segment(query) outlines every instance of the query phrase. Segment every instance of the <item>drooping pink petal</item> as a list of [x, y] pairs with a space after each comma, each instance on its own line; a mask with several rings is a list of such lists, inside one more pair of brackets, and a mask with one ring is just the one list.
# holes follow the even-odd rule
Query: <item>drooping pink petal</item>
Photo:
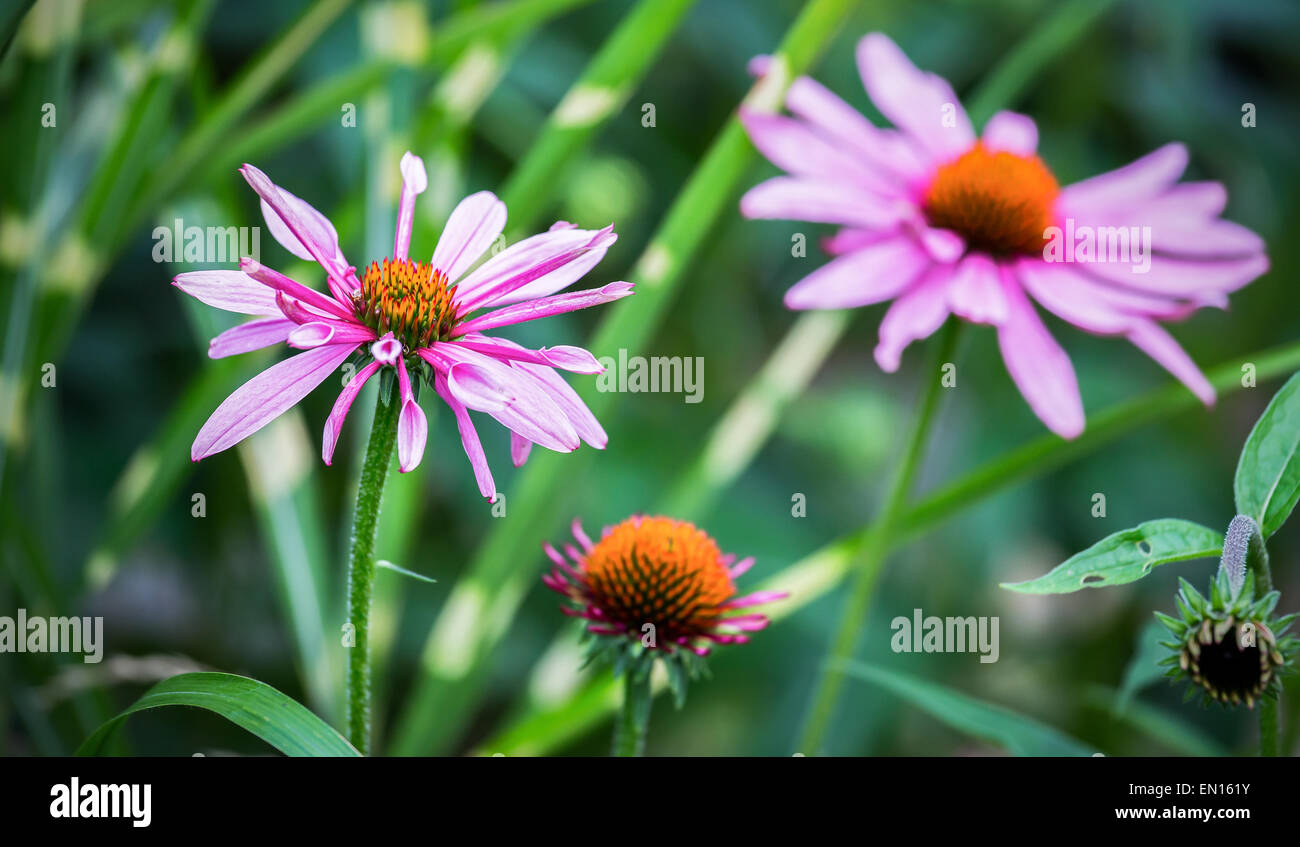
[[241, 271], [227, 270], [206, 270], [182, 273], [174, 277], [173, 284], [181, 290], [208, 305], [219, 309], [248, 315], [273, 316], [281, 313], [275, 302], [275, 291]]
[[1207, 260], [1225, 259], [1264, 253], [1265, 247], [1263, 239], [1248, 228], [1228, 220], [1211, 220], [1202, 222], [1181, 225], [1169, 222], [1151, 224], [1151, 242], [1148, 249], [1161, 253]]
[[1029, 294], [1042, 305], [1059, 317], [1084, 330], [1099, 334], [1116, 334], [1128, 331], [1136, 319], [1131, 312], [1119, 309], [1102, 297], [1101, 285], [1091, 281], [1073, 265], [1026, 259], [1016, 263], [1016, 276]]
[[1003, 151], [1022, 156], [1031, 156], [1037, 152], [1038, 134], [1035, 122], [1029, 116], [1009, 111], [1000, 111], [993, 115], [985, 126], [981, 141], [984, 147], [993, 152]]
[[427, 189], [428, 181], [427, 174], [422, 159], [408, 151], [403, 154], [400, 164], [403, 183], [396, 226], [393, 257], [399, 262], [408, 259], [416, 198]]
[[401, 407], [398, 421], [397, 444], [400, 472], [405, 473], [415, 469], [421, 462], [427, 441], [427, 418], [415, 398], [412, 389], [404, 358], [399, 357], [397, 365]]
[[1001, 276], [997, 263], [984, 253], [970, 253], [958, 263], [948, 286], [948, 304], [953, 313], [971, 322], [998, 325], [1006, 318], [1007, 304], [1002, 292]]
[[590, 553], [594, 546], [591, 540], [582, 527], [580, 519], [575, 517], [571, 523], [570, 529], [572, 534], [585, 553]]
[[491, 502], [495, 502], [496, 496], [495, 485], [481, 444], [467, 410], [449, 391], [445, 377], [441, 372], [435, 372], [435, 388], [438, 394], [451, 409], [455, 418], [465, 452], [470, 461], [480, 493]]
[[1083, 431], [1085, 424], [1084, 411], [1075, 373], [1069, 357], [1054, 339], [1017, 283], [1004, 274], [1002, 279], [1004, 293], [1008, 306], [1007, 317], [998, 327], [998, 341], [1008, 372], [1033, 411], [1048, 428], [1063, 438], [1072, 439]]
[[309, 349], [328, 344], [368, 342], [375, 340], [375, 332], [368, 327], [349, 322], [321, 320], [301, 324], [289, 333], [287, 340], [290, 346], [300, 349]]
[[837, 257], [802, 279], [786, 292], [785, 305], [792, 309], [832, 309], [857, 307], [887, 300], [907, 288], [931, 263], [930, 257], [912, 238], [900, 236], [872, 244], [860, 250]]
[[794, 177], [783, 176], [770, 179], [752, 188], [740, 199], [741, 214], [753, 219], [771, 219], [794, 220], [879, 229], [893, 227], [900, 221], [917, 215], [916, 207], [909, 202], [876, 194], [851, 182], [815, 177]]
[[356, 372], [340, 393], [324, 425], [322, 444], [322, 459], [327, 466], [332, 464], [332, 460], [341, 431], [342, 426], [356, 397], [368, 379], [381, 368], [381, 363], [372, 361]]
[[969, 118], [950, 85], [942, 77], [918, 70], [892, 40], [880, 33], [872, 33], [862, 38], [857, 47], [857, 59], [860, 73], [869, 96], [881, 113], [928, 152], [933, 162], [938, 163], [955, 158], [968, 150], [975, 142], [975, 134]]
[[538, 319], [615, 301], [633, 293], [633, 283], [620, 281], [607, 284], [601, 288], [555, 295], [499, 308], [458, 325], [452, 331], [453, 337]]
[[1094, 220], [1104, 217], [1110, 212], [1121, 212], [1152, 199], [1174, 184], [1186, 168], [1188, 156], [1185, 146], [1179, 143], [1170, 143], [1121, 168], [1089, 178], [1065, 187], [1057, 198], [1057, 209], [1062, 218], [1074, 217], [1079, 220]]
[[510, 435], [511, 458], [515, 467], [522, 467], [526, 462], [531, 450], [532, 442], [512, 431], [511, 430]]
[[766, 113], [742, 107], [738, 116], [755, 147], [770, 161], [790, 174], [821, 179], [825, 181], [848, 180], [882, 195], [897, 194], [897, 185], [868, 167], [859, 159], [814, 131], [804, 122], [788, 117]]
[[581, 439], [596, 449], [604, 449], [608, 442], [608, 436], [592, 413], [574, 389], [558, 374], [549, 366], [532, 364], [516, 360], [511, 366], [528, 374], [539, 383], [543, 394], [549, 397], [562, 411]]
[[604, 256], [617, 238], [611, 226], [600, 230], [581, 230], [571, 227], [563, 227], [525, 239], [489, 259], [465, 277], [457, 286], [460, 313], [464, 315], [483, 307], [495, 305], [501, 306], [547, 296], [570, 286], [593, 268]]
[[879, 341], [874, 351], [875, 360], [882, 370], [892, 373], [899, 369], [902, 351], [912, 342], [927, 337], [940, 328], [949, 315], [947, 286], [955, 269], [955, 265], [935, 265], [923, 275], [919, 281], [895, 300], [890, 306], [881, 323], [879, 331]]
[[733, 579], [737, 578], [745, 573], [752, 568], [755, 563], [756, 559], [751, 556], [743, 559], [730, 566], [728, 570], [729, 576]]
[[328, 218], [305, 201], [275, 184], [258, 168], [246, 163], [239, 171], [262, 200], [262, 209], [268, 228], [279, 243], [298, 258], [316, 260], [330, 277], [330, 287], [337, 295], [355, 290], [355, 279], [340, 248], [336, 230]]
[[745, 608], [768, 603], [788, 597], [790, 593], [783, 591], [769, 591], [756, 592], [730, 600], [719, 607], [723, 609], [734, 609]]
[[293, 280], [286, 276], [246, 256], [240, 260], [241, 271], [269, 288], [301, 301], [306, 304], [323, 312], [348, 320], [353, 320], [352, 311], [335, 300]]
[[1216, 399], [1215, 390], [1197, 366], [1172, 336], [1160, 326], [1149, 320], [1138, 319], [1127, 334], [1129, 340], [1186, 385], [1206, 406], [1213, 406]]
[[402, 344], [394, 338], [394, 334], [390, 331], [372, 345], [370, 349], [372, 357], [383, 364], [395, 365], [402, 353]]
[[265, 318], [248, 322], [229, 329], [211, 339], [208, 354], [210, 358], [216, 359], [244, 353], [285, 342], [293, 329], [297, 327], [296, 322], [283, 318]]
[[342, 344], [321, 347], [298, 354], [271, 367], [252, 378], [229, 396], [213, 413], [197, 435], [191, 450], [192, 459], [196, 461], [226, 449], [255, 432], [298, 402], [342, 364], [355, 349], [356, 345]]
[[454, 282], [481, 256], [488, 250], [504, 228], [507, 216], [506, 207], [495, 195], [487, 191], [480, 191], [463, 199], [452, 212], [440, 237], [431, 260], [434, 267], [447, 275], [448, 279]]
[[457, 343], [464, 347], [502, 359], [522, 361], [559, 368], [580, 374], [598, 374], [604, 372], [604, 368], [590, 352], [582, 348], [564, 345], [534, 350], [529, 350], [502, 339], [476, 334], [471, 334], [457, 339]]
[[1266, 255], [1261, 254], [1235, 259], [1211, 261], [1178, 258], [1159, 254], [1151, 256], [1150, 266], [1145, 273], [1136, 271], [1131, 263], [1092, 262], [1075, 265], [1092, 276], [1115, 285], [1168, 297], [1181, 297], [1205, 299], [1206, 295], [1225, 295], [1246, 285], [1269, 270], [1269, 261]]

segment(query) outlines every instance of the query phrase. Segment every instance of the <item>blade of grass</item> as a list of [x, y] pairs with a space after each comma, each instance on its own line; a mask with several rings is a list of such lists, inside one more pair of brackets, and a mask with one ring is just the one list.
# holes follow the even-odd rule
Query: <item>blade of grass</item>
[[[892, 540], [895, 546], [932, 529], [958, 512], [1021, 481], [1040, 476], [1140, 428], [1198, 406], [1200, 401], [1180, 384], [1173, 385], [1118, 404], [1091, 417], [1086, 431], [1074, 442], [1048, 435], [986, 462], [905, 509]], [[578, 688], [568, 701], [531, 710], [479, 746], [481, 751], [509, 754], [523, 750], [540, 755], [557, 748], [611, 715], [612, 708], [597, 708], [610, 697], [617, 704], [617, 687], [607, 674]], [[845, 577], [856, 552], [876, 529], [873, 523], [821, 547], [763, 582], [755, 590], [789, 591], [790, 598], [768, 609], [774, 623], [795, 613], [835, 589]], [[1250, 354], [1207, 371], [1207, 376], [1222, 397], [1241, 389], [1241, 364], [1247, 361], [1256, 365], [1257, 384], [1289, 375], [1300, 368], [1300, 342]], [[715, 661], [725, 661], [727, 654], [720, 651]]]
[[[400, 754], [419, 754], [446, 749], [460, 733], [483, 687], [487, 662], [505, 632], [536, 571], [531, 554], [565, 504], [558, 495], [560, 475], [578, 473], [590, 450], [565, 456], [540, 455], [530, 461], [513, 494], [509, 515], [484, 543], [465, 576], [456, 584], [425, 646], [420, 677], [398, 725], [393, 748]], [[741, 178], [754, 160], [754, 151], [737, 119], [730, 119], [676, 200], [632, 273], [638, 295], [612, 307], [589, 346], [598, 357], [620, 347], [640, 349], [653, 334], [685, 270], [723, 210], [728, 207]], [[854, 4], [853, 0], [814, 0], [805, 6], [773, 57], [772, 70], [746, 97], [747, 106], [775, 111], [792, 76], [805, 70], [832, 38]], [[598, 418], [610, 408], [612, 396], [593, 392], [592, 385], [580, 382], [580, 392]]]

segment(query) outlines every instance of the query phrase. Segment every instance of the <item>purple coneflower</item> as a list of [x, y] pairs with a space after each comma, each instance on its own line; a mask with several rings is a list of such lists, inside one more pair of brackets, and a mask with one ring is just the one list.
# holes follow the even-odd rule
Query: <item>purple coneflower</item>
[[[795, 118], [742, 111], [741, 118], [758, 150], [787, 173], [756, 186], [740, 202], [746, 217], [802, 220], [843, 226], [824, 246], [835, 258], [790, 288], [784, 300], [791, 309], [840, 309], [893, 300], [881, 324], [875, 359], [883, 370], [895, 372], [905, 346], [936, 331], [950, 315], [995, 327], [1007, 370], [1034, 412], [1052, 431], [1070, 439], [1084, 430], [1083, 406], [1071, 360], [1046, 329], [1032, 301], [1086, 332], [1124, 336], [1186, 384], [1205, 404], [1213, 404], [1215, 391], [1188, 355], [1156, 321], [1179, 319], [1204, 306], [1226, 307], [1228, 295], [1269, 269], [1261, 239], [1248, 229], [1220, 218], [1227, 194], [1219, 182], [1177, 183], [1189, 159], [1184, 145], [1171, 143], [1124, 167], [1062, 188], [1037, 154], [1037, 128], [1031, 118], [1003, 110], [990, 119], [979, 138], [948, 82], [916, 68], [889, 38], [879, 33], [866, 35], [856, 48], [859, 67], [869, 97], [895, 129], [880, 129], [820, 84], [806, 77], [793, 81], [785, 102]], [[1117, 240], [1135, 233], [1146, 245]], [[753, 69], [764, 73], [768, 60], [760, 56]], [[1116, 244], [1136, 255], [1113, 256]]]
[[495, 500], [496, 487], [468, 410], [487, 413], [511, 431], [511, 455], [517, 467], [525, 461], [533, 443], [564, 453], [576, 449], [581, 441], [603, 449], [607, 435], [574, 390], [555, 372], [557, 368], [590, 375], [604, 370], [589, 351], [568, 345], [530, 350], [486, 331], [616, 300], [632, 293], [631, 283], [615, 282], [598, 289], [557, 295], [596, 266], [616, 238], [611, 228], [584, 231], [564, 222], [502, 250], [471, 270], [504, 231], [506, 205], [486, 190], [464, 198], [453, 211], [428, 263], [412, 260], [409, 251], [416, 197], [428, 187], [423, 160], [407, 151], [400, 164], [403, 182], [392, 257], [370, 263], [359, 276], [343, 255], [334, 225], [311, 205], [276, 185], [258, 168], [245, 164], [240, 171], [259, 197], [268, 228], [282, 246], [299, 258], [315, 260], [326, 272], [329, 294], [307, 287], [249, 258], [241, 259], [240, 270], [211, 270], [179, 274], [173, 284], [211, 306], [258, 317], [211, 340], [209, 356], [219, 358], [284, 342], [304, 351], [261, 372], [230, 395], [203, 425], [191, 449], [195, 461], [234, 446], [294, 405], [358, 351], [365, 357], [341, 393], [324, 426], [322, 457], [330, 465], [345, 416], [362, 387], [380, 368], [394, 367], [400, 398], [397, 439], [400, 470], [408, 472], [420, 464], [427, 437], [427, 419], [415, 399], [421, 377], [426, 378], [453, 413], [482, 495]]

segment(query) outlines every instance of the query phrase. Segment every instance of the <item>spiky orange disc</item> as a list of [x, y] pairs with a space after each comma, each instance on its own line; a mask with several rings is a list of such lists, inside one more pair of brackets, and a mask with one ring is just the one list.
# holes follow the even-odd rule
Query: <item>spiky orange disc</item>
[[1054, 224], [1053, 210], [1059, 190], [1058, 182], [1039, 157], [1019, 155], [1004, 151], [990, 152], [981, 143], [953, 161], [940, 166], [926, 193], [923, 206], [930, 225], [954, 230], [965, 238], [969, 248], [999, 254], [1041, 254], [1044, 244], [1044, 230]]
[[653, 624], [660, 642], [675, 642], [679, 637], [694, 638], [714, 629], [723, 611], [720, 606], [734, 596], [734, 585], [717, 544], [704, 532], [690, 523], [663, 517], [635, 517], [618, 524], [585, 555], [582, 573], [593, 603], [602, 610], [602, 618], [623, 625], [632, 632], [640, 632], [645, 623]]
[[361, 282], [358, 304], [363, 320], [381, 335], [389, 331], [410, 350], [426, 346], [432, 341], [446, 338], [456, 321], [457, 309], [454, 300], [455, 288], [449, 285], [445, 274], [427, 263], [385, 258], [381, 263], [373, 262], [367, 267]]

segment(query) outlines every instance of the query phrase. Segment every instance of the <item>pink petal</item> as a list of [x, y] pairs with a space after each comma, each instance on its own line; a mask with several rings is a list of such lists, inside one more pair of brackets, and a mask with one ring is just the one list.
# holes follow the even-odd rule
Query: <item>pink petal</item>
[[192, 459], [196, 461], [226, 449], [255, 432], [298, 402], [342, 364], [355, 349], [356, 345], [342, 344], [321, 347], [296, 355], [269, 368], [251, 379], [230, 395], [213, 413], [197, 435], [191, 450]]
[[917, 215], [918, 211], [913, 204], [896, 199], [887, 199], [851, 182], [821, 178], [784, 176], [770, 179], [749, 190], [739, 202], [742, 215], [754, 219], [778, 219], [828, 223], [880, 229], [894, 226], [901, 220]]
[[486, 261], [457, 285], [461, 315], [489, 305], [506, 305], [552, 294], [571, 285], [587, 273], [600, 261], [617, 238], [611, 227], [595, 231], [564, 227], [534, 236], [519, 242]]
[[288, 342], [290, 346], [301, 349], [308, 349], [328, 344], [335, 344], [347, 342], [358, 343], [375, 340], [374, 331], [367, 327], [356, 324], [334, 321], [315, 321], [302, 324], [288, 334]]
[[879, 330], [879, 342], [874, 351], [874, 357], [882, 370], [892, 373], [899, 369], [902, 351], [912, 342], [927, 337], [940, 328], [949, 315], [947, 287], [955, 269], [955, 265], [934, 265], [918, 282], [895, 300], [886, 313]]
[[332, 464], [332, 460], [341, 431], [341, 428], [356, 397], [366, 382], [382, 365], [378, 362], [370, 362], [356, 373], [340, 393], [324, 425], [322, 444], [322, 459], [327, 466]]
[[515, 467], [522, 467], [526, 462], [531, 450], [532, 442], [516, 433], [511, 430], [510, 435], [511, 458]]
[[598, 374], [604, 372], [604, 368], [590, 352], [582, 348], [564, 345], [536, 350], [528, 350], [506, 340], [475, 334], [456, 339], [457, 343], [466, 348], [490, 355], [500, 359], [514, 360], [555, 367], [581, 374]]
[[512, 367], [525, 372], [538, 382], [543, 393], [547, 396], [559, 407], [581, 439], [596, 449], [604, 449], [608, 442], [608, 437], [596, 418], [574, 389], [550, 367], [517, 361], [512, 363]]
[[1263, 255], [1227, 260], [1183, 259], [1155, 254], [1146, 273], [1135, 272], [1133, 265], [1125, 263], [1096, 262], [1076, 265], [1090, 275], [1115, 285], [1165, 296], [1196, 298], [1213, 300], [1244, 286], [1269, 270], [1269, 259]]
[[880, 33], [870, 33], [860, 41], [857, 48], [858, 65], [866, 89], [874, 104], [895, 126], [904, 131], [938, 163], [953, 159], [967, 151], [975, 143], [975, 134], [969, 118], [949, 84], [939, 76], [918, 70], [892, 40]]
[[261, 198], [263, 215], [274, 238], [292, 254], [303, 259], [314, 259], [326, 270], [331, 280], [331, 289], [352, 290], [356, 287], [348, 264], [341, 251], [336, 230], [329, 219], [305, 201], [273, 183], [266, 174], [250, 164], [244, 164], [240, 171], [248, 183]]
[[769, 161], [791, 174], [819, 178], [828, 181], [847, 180], [882, 194], [896, 193], [897, 186], [865, 165], [852, 153], [815, 132], [804, 122], [784, 116], [770, 114], [741, 107], [738, 117], [755, 146]]
[[737, 609], [761, 605], [788, 597], [790, 593], [782, 591], [758, 591], [745, 596], [733, 599], [721, 605], [722, 609]]
[[1064, 438], [1073, 439], [1084, 430], [1085, 418], [1074, 369], [1067, 354], [1055, 341], [1018, 285], [1004, 274], [1002, 282], [1008, 306], [1007, 318], [998, 328], [998, 341], [1008, 372], [1031, 408], [1049, 429]]
[[972, 252], [958, 263], [947, 288], [949, 307], [953, 313], [971, 322], [998, 325], [1006, 318], [1007, 304], [1002, 292], [1001, 275], [998, 266], [988, 255]]
[[174, 277], [173, 284], [181, 290], [210, 306], [228, 311], [245, 314], [270, 316], [280, 314], [275, 302], [275, 291], [240, 271], [226, 270], [208, 270], [182, 273]]
[[390, 331], [381, 338], [371, 345], [370, 351], [373, 358], [384, 364], [395, 365], [402, 354], [402, 344], [394, 338], [394, 334]]
[[1216, 399], [1215, 390], [1200, 370], [1181, 347], [1163, 328], [1148, 320], [1137, 320], [1127, 335], [1129, 340], [1186, 385], [1206, 406], [1213, 406]]
[[1186, 148], [1180, 143], [1170, 143], [1121, 168], [1092, 177], [1064, 188], [1058, 197], [1057, 206], [1061, 218], [1074, 217], [1080, 220], [1093, 220], [1112, 211], [1122, 212], [1126, 209], [1153, 198], [1176, 182], [1186, 168], [1188, 158]]
[[612, 302], [633, 293], [633, 283], [619, 281], [607, 284], [601, 288], [549, 296], [500, 308], [456, 326], [452, 334], [456, 336], [529, 321]]
[[491, 192], [481, 191], [464, 198], [452, 212], [439, 239], [431, 260], [434, 267], [446, 274], [450, 280], [455, 281], [481, 256], [488, 250], [504, 228], [507, 216], [506, 206]]
[[435, 390], [453, 411], [466, 455], [469, 459], [481, 494], [491, 502], [495, 502], [496, 492], [494, 482], [481, 443], [465, 406], [455, 399], [449, 390], [444, 375], [439, 372], [435, 374]]
[[413, 222], [416, 197], [427, 189], [428, 181], [427, 174], [422, 159], [408, 151], [403, 154], [400, 163], [400, 167], [403, 183], [396, 226], [393, 257], [400, 261], [408, 258]]
[[248, 322], [229, 329], [211, 339], [208, 354], [210, 358], [216, 359], [260, 349], [286, 341], [293, 329], [297, 327], [296, 322], [283, 318], [266, 318]]
[[729, 576], [734, 579], [746, 573], [755, 563], [755, 558], [751, 556], [743, 559], [733, 565], [729, 569]]
[[911, 238], [900, 236], [873, 244], [860, 250], [835, 258], [794, 285], [785, 295], [785, 305], [792, 309], [830, 309], [858, 307], [889, 299], [905, 289], [932, 263], [929, 257]]
[[1036, 125], [1032, 118], [1018, 113], [1007, 111], [998, 111], [985, 125], [982, 141], [983, 147], [994, 152], [1004, 151], [1022, 156], [1030, 156], [1035, 154], [1037, 148], [1038, 136]]
[[307, 287], [270, 268], [265, 266], [250, 258], [244, 257], [240, 263], [241, 270], [253, 279], [278, 292], [301, 301], [305, 304], [331, 315], [347, 320], [354, 320], [351, 309], [311, 288]]
[[402, 407], [399, 414], [397, 440], [399, 463], [399, 470], [404, 473], [414, 470], [421, 462], [426, 445], [428, 428], [426, 416], [414, 397], [404, 358], [398, 358], [398, 377]]

